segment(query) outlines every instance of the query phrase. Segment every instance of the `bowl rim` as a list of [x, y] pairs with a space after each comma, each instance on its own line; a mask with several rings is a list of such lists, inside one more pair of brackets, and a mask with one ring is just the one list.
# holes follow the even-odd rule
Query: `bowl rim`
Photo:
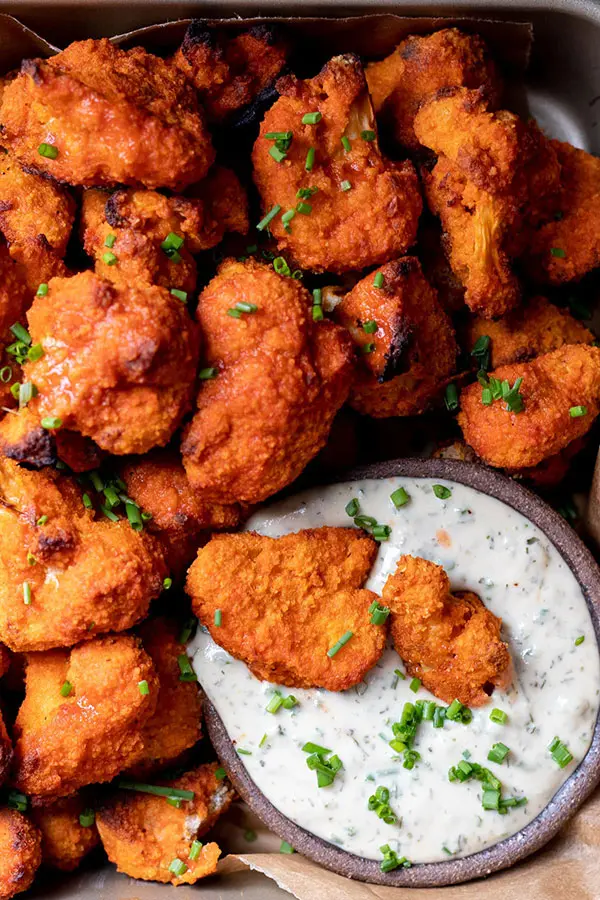
[[[513, 865], [536, 851], [552, 839], [579, 808], [600, 782], [600, 710], [597, 717], [589, 749], [573, 773], [566, 780], [539, 814], [516, 833], [489, 847], [468, 856], [436, 862], [415, 864], [411, 868], [382, 873], [378, 861], [357, 856], [315, 835], [295, 823], [277, 809], [255, 785], [238, 754], [215, 707], [205, 695], [203, 702], [206, 722], [211, 741], [237, 792], [269, 829], [293, 846], [296, 851], [329, 870], [355, 880], [392, 887], [438, 887], [461, 883], [493, 873]], [[454, 460], [405, 458], [380, 462], [349, 470], [334, 477], [303, 487], [298, 493], [313, 487], [365, 479], [380, 479], [392, 477], [435, 478], [460, 483], [497, 499], [521, 513], [542, 531], [558, 551], [575, 576], [583, 592], [593, 624], [596, 640], [600, 645], [600, 569], [589, 550], [566, 521], [541, 498], [514, 480], [484, 465]]]

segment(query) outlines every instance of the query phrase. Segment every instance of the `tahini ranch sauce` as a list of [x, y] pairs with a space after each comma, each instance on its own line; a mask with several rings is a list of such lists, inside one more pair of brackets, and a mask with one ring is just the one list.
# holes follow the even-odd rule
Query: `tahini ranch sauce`
[[[434, 495], [430, 479], [395, 478], [363, 481], [310, 490], [260, 511], [246, 527], [272, 537], [322, 525], [345, 526], [353, 524], [343, 510], [353, 496], [360, 500], [361, 512], [393, 527], [389, 542], [382, 543], [367, 586], [378, 594], [401, 553], [425, 557], [446, 567], [453, 589], [472, 589], [503, 622], [503, 636], [509, 643], [516, 673], [513, 687], [505, 692], [495, 691], [489, 704], [476, 710], [469, 725], [447, 721], [444, 728], [434, 729], [430, 721], [420, 724], [414, 746], [422, 758], [412, 770], [405, 770], [388, 743], [406, 700], [435, 699], [422, 686], [416, 694], [393, 674], [402, 662], [391, 648], [361, 684], [343, 693], [281, 688], [283, 695], [294, 693], [300, 704], [291, 711], [281, 708], [275, 716], [264, 710], [275, 686], [256, 679], [242, 662], [233, 659], [200, 630], [189, 651], [202, 686], [216, 707], [236, 747], [252, 752], [240, 757], [253, 781], [282, 813], [309, 831], [357, 855], [381, 860], [380, 846], [385, 843], [413, 862], [430, 862], [473, 853], [518, 831], [541, 811], [584, 756], [589, 746], [599, 706], [599, 655], [592, 624], [581, 589], [564, 561], [541, 531], [515, 510], [469, 487], [445, 481], [453, 495], [443, 502]], [[489, 767], [502, 782], [504, 796], [527, 796], [528, 804], [502, 815], [482, 808], [480, 782], [449, 783], [448, 770], [462, 759], [463, 750], [471, 752], [470, 760]], [[330, 787], [318, 789], [315, 771], [309, 771], [301, 746], [311, 740], [337, 753], [345, 766]], [[389, 788], [391, 805], [402, 824], [389, 826], [367, 808], [369, 797], [379, 785]], [[576, 760], [561, 770], [546, 748], [556, 735], [567, 744]], [[511, 751], [502, 766], [486, 761], [491, 745], [501, 740]], [[397, 511], [389, 495], [401, 485], [407, 490], [411, 502]], [[503, 726], [489, 721], [493, 706], [508, 712], [508, 723]]]

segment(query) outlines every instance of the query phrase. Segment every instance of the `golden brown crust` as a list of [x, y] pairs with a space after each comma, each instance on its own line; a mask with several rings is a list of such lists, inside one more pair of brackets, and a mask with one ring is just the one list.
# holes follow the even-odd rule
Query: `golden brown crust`
[[[386, 628], [372, 624], [368, 606], [378, 597], [370, 591], [362, 589], [377, 553], [377, 544], [358, 529], [323, 527], [275, 538], [249, 533], [214, 537], [199, 553], [188, 574], [186, 590], [191, 597], [194, 612], [219, 644], [234, 656], [243, 660], [258, 678], [292, 687], [321, 687], [333, 691], [345, 690], [360, 681], [378, 660], [385, 646]], [[348, 630], [354, 635], [333, 658], [328, 652]], [[215, 626], [215, 612], [221, 609], [221, 626]]]
[[83, 826], [80, 821], [80, 815], [84, 813], [88, 807], [80, 793], [48, 804], [35, 805], [35, 797], [31, 810], [31, 818], [40, 830], [42, 838], [42, 863], [60, 870], [70, 872], [77, 868], [82, 860], [99, 842], [99, 835], [94, 823], [88, 826]]
[[[243, 263], [227, 259], [199, 298], [197, 316], [204, 340], [203, 365], [219, 369], [216, 378], [201, 382], [195, 416], [184, 432], [182, 445], [183, 461], [189, 481], [209, 499], [220, 503], [259, 502], [294, 480], [325, 443], [334, 416], [349, 394], [352, 360], [351, 342], [344, 330], [328, 321], [314, 322], [310, 312], [311, 296], [297, 280], [277, 274], [272, 267], [250, 260]], [[240, 302], [255, 304], [257, 311], [234, 318], [226, 312]]]
[[[135, 637], [123, 635], [101, 637], [68, 650], [55, 650], [27, 655], [26, 693], [15, 723], [15, 748], [13, 772], [13, 785], [24, 793], [46, 798], [67, 796], [88, 784], [109, 781], [143, 755], [142, 729], [155, 710], [158, 693], [158, 680], [152, 662]], [[60, 694], [65, 681], [73, 686], [67, 698]], [[141, 693], [139, 684], [147, 681], [148, 693]]]
[[[97, 825], [104, 848], [110, 860], [117, 865], [118, 870], [134, 878], [173, 884], [193, 884], [199, 879], [214, 873], [221, 851], [215, 843], [204, 844], [195, 860], [189, 859], [192, 843], [203, 836], [229, 807], [234, 795], [228, 781], [216, 778], [217, 764], [211, 763], [197, 768], [176, 779], [159, 783], [174, 788], [193, 791], [195, 796], [192, 801], [183, 801], [179, 809], [168, 804], [165, 798], [138, 793], [121, 791], [102, 805], [97, 814]], [[186, 869], [179, 877], [168, 868], [175, 858], [185, 863]]]
[[[94, 513], [84, 508], [81, 490], [73, 480], [48, 469], [40, 472], [28, 471], [5, 459], [0, 459], [0, 638], [12, 649], [20, 651], [66, 646], [111, 630], [118, 631], [129, 628], [146, 615], [150, 601], [159, 595], [167, 572], [160, 547], [152, 536], [134, 531], [126, 520], [111, 522], [104, 518], [95, 520]], [[24, 603], [25, 583], [31, 592], [31, 604]], [[37, 524], [46, 515], [46, 524]]]
[[[253, 151], [254, 179], [261, 195], [264, 211], [268, 212], [277, 203], [283, 212], [296, 207], [298, 189], [317, 186], [318, 191], [307, 201], [312, 208], [310, 215], [296, 214], [287, 232], [279, 215], [269, 225], [281, 251], [290, 253], [301, 266], [317, 271], [343, 272], [380, 264], [407, 251], [414, 242], [422, 203], [415, 171], [411, 163], [392, 163], [382, 158], [377, 140], [363, 140], [361, 132], [375, 130], [374, 118], [361, 64], [356, 56], [349, 54], [331, 59], [315, 79], [300, 81], [291, 76], [280, 79], [277, 84], [280, 97], [266, 114]], [[265, 137], [270, 132], [294, 132], [285, 160], [278, 162], [269, 154], [275, 143]], [[303, 114], [319, 111], [323, 119], [316, 125], [302, 125]], [[311, 172], [306, 172], [305, 163], [310, 146], [315, 148], [315, 161]], [[341, 142], [343, 136], [351, 142], [347, 152]]]
[[[350, 404], [360, 412], [376, 417], [411, 415], [423, 411], [431, 400], [444, 388], [447, 379], [454, 371], [457, 348], [451, 323], [437, 301], [436, 295], [423, 276], [418, 260], [413, 257], [407, 257], [387, 264], [358, 282], [335, 309], [336, 320], [347, 328], [359, 350], [360, 360], [350, 398]], [[376, 331], [365, 331], [365, 323], [377, 323]], [[383, 287], [375, 287], [375, 277], [383, 277]]]
[[[482, 386], [476, 382], [461, 391], [460, 399], [461, 411], [458, 418], [465, 440], [486, 463], [495, 466], [509, 468], [523, 468], [535, 466], [564, 449], [570, 443], [588, 432], [600, 410], [600, 348], [580, 344], [565, 346], [528, 362], [503, 366], [490, 373], [491, 377], [508, 381], [511, 387], [517, 378], [523, 379], [520, 391], [524, 401], [524, 410], [518, 413], [507, 410], [505, 401], [498, 400], [487, 406], [482, 403]], [[584, 415], [572, 417], [569, 411], [574, 406], [584, 406], [588, 412]]]
[[487, 703], [495, 687], [505, 688], [511, 679], [511, 660], [507, 644], [500, 639], [501, 620], [488, 611], [477, 595], [467, 591], [451, 593], [449, 580], [443, 568], [427, 560], [410, 556], [401, 556], [394, 574], [390, 575], [382, 591], [382, 602], [391, 609], [391, 633], [395, 647], [411, 676], [418, 677], [426, 688], [439, 698], [450, 704], [455, 698], [468, 706], [479, 706]]
[[[89, 186], [124, 184], [181, 189], [205, 176], [214, 158], [210, 137], [204, 126], [192, 87], [176, 67], [138, 47], [126, 51], [103, 39], [76, 42], [52, 58], [23, 61], [21, 73], [5, 88], [0, 116], [3, 126], [3, 142], [24, 165], [71, 184]], [[55, 159], [39, 155], [38, 146], [49, 140], [59, 151]]]
[[9, 808], [1, 808], [0, 813], [0, 899], [8, 900], [17, 894], [28, 889], [32, 883], [41, 861], [41, 838], [38, 829], [21, 813]]

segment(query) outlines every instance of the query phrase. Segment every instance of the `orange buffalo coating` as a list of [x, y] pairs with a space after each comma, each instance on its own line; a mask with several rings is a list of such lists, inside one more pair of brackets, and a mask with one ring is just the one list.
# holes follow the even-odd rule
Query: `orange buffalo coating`
[[[272, 267], [250, 260], [243, 263], [227, 259], [199, 298], [197, 317], [202, 333], [204, 366], [217, 371], [216, 377], [201, 382], [195, 416], [185, 431], [182, 445], [183, 461], [190, 484], [217, 503], [260, 502], [294, 480], [325, 443], [335, 414], [347, 398], [350, 387], [352, 359], [351, 341], [343, 329], [327, 321], [313, 322], [310, 295], [298, 280], [275, 273]], [[243, 312], [238, 319], [227, 314], [239, 302], [256, 306], [255, 312]]]
[[398, 45], [392, 53], [383, 60], [367, 65], [365, 73], [375, 112], [389, 126], [396, 140], [411, 150], [418, 150], [421, 145], [414, 132], [413, 124], [415, 116], [422, 102], [444, 88], [462, 86], [473, 89], [482, 89], [493, 107], [497, 105], [501, 88], [499, 76], [484, 41], [478, 36], [464, 33], [455, 28], [444, 29], [427, 36], [410, 35]]
[[[228, 169], [216, 167], [208, 178], [194, 188], [195, 197], [177, 195], [169, 196], [153, 191], [121, 189], [109, 195], [101, 190], [91, 190], [84, 193], [82, 211], [82, 236], [85, 250], [95, 261], [97, 274], [103, 278], [126, 285], [137, 279], [191, 293], [196, 287], [197, 270], [193, 255], [217, 245], [227, 231], [248, 232], [248, 216], [246, 195], [236, 175]], [[170, 233], [185, 241], [175, 255], [168, 255], [161, 246]]]
[[[378, 660], [385, 646], [386, 628], [371, 624], [370, 604], [378, 599], [371, 591], [362, 589], [376, 556], [377, 546], [374, 540], [355, 529], [324, 527], [275, 538], [249, 533], [214, 537], [199, 553], [188, 574], [186, 590], [192, 600], [193, 611], [223, 648], [246, 663], [257, 678], [291, 687], [321, 687], [331, 691], [345, 690], [361, 681]], [[352, 638], [331, 658], [327, 653], [346, 632], [352, 632]], [[215, 610], [221, 610], [221, 625], [215, 626]]]
[[241, 511], [238, 505], [222, 505], [205, 499], [202, 490], [195, 489], [188, 480], [179, 457], [170, 451], [154, 451], [141, 458], [127, 461], [119, 472], [126, 485], [128, 495], [146, 512], [152, 516], [146, 527], [161, 542], [170, 575], [179, 580], [183, 577], [199, 546], [205, 543], [213, 529], [233, 529], [239, 524]]
[[72, 871], [77, 868], [81, 861], [100, 841], [95, 823], [83, 826], [79, 817], [90, 809], [80, 794], [75, 794], [69, 797], [59, 799], [49, 804], [31, 806], [30, 816], [39, 829], [42, 837], [42, 860], [44, 864], [63, 871]]
[[507, 316], [494, 322], [478, 317], [472, 317], [466, 327], [464, 337], [466, 348], [471, 351], [477, 340], [487, 335], [490, 339], [489, 349], [490, 369], [517, 362], [522, 362], [552, 351], [566, 344], [586, 343], [591, 344], [595, 339], [593, 334], [567, 311], [556, 306], [540, 295], [528, 301], [525, 305]]
[[555, 151], [533, 122], [525, 123], [508, 111], [491, 112], [480, 91], [457, 88], [444, 91], [425, 102], [415, 117], [415, 131], [420, 141], [439, 155], [433, 171], [424, 173], [426, 195], [431, 210], [440, 217], [447, 254], [453, 270], [465, 287], [465, 301], [472, 310], [487, 318], [494, 318], [505, 314], [519, 303], [521, 295], [520, 283], [512, 269], [512, 261], [523, 251], [529, 228], [548, 218], [554, 208], [559, 190], [560, 167]]
[[403, 555], [398, 562], [396, 571], [387, 580], [382, 592], [382, 601], [391, 611], [391, 633], [395, 648], [403, 660], [409, 675], [419, 678], [424, 686], [437, 697], [450, 704], [455, 698], [469, 706], [480, 706], [488, 702], [495, 687], [506, 688], [511, 680], [511, 660], [507, 644], [500, 639], [501, 620], [487, 609], [476, 594], [466, 591], [451, 593], [449, 579], [443, 568], [427, 560]]
[[32, 883], [41, 861], [41, 836], [36, 826], [18, 811], [5, 807], [0, 809], [0, 900], [9, 900], [15, 895], [28, 889]]
[[134, 531], [126, 520], [111, 522], [105, 518], [94, 519], [95, 514], [84, 507], [81, 490], [73, 480], [48, 469], [39, 472], [29, 471], [8, 460], [0, 458], [0, 640], [16, 651], [39, 650], [70, 645], [108, 631], [120, 631], [131, 627], [146, 615], [151, 600], [159, 595], [167, 572], [159, 545], [151, 535]]
[[[281, 251], [290, 253], [301, 266], [317, 271], [343, 272], [380, 264], [407, 251], [414, 244], [422, 203], [416, 174], [410, 162], [395, 163], [385, 160], [381, 155], [376, 137], [374, 117], [362, 67], [356, 56], [349, 54], [332, 58], [315, 78], [303, 82], [289, 75], [276, 82], [280, 97], [266, 114], [253, 150], [254, 179], [262, 198], [264, 213], [279, 205], [283, 214], [297, 208], [299, 189], [317, 188], [318, 192], [303, 200], [305, 213], [298, 211], [286, 229], [279, 213], [268, 225]], [[284, 159], [279, 162], [270, 154], [278, 149], [270, 134], [292, 132], [291, 143]], [[316, 124], [302, 124], [303, 115], [318, 112], [323, 118]], [[307, 172], [307, 155], [314, 148], [314, 166]], [[342, 137], [349, 142], [346, 148], [342, 145]]]
[[129, 285], [115, 285], [88, 271], [67, 279], [51, 279], [46, 296], [37, 296], [27, 315], [32, 344], [41, 344], [44, 352], [39, 360], [24, 364], [24, 378], [36, 384], [38, 394], [28, 409], [40, 418], [58, 416], [63, 426], [94, 440], [100, 448], [115, 454], [142, 453], [157, 445], [166, 445], [191, 405], [198, 352], [197, 332], [184, 304], [164, 288], [133, 282]]
[[178, 640], [181, 626], [165, 618], [148, 619], [141, 625], [138, 632], [145, 650], [152, 660], [158, 679], [158, 693], [155, 711], [142, 728], [141, 734], [143, 754], [132, 769], [132, 775], [143, 778], [172, 764], [177, 764], [183, 753], [194, 745], [202, 737], [201, 726], [201, 702], [197, 682], [182, 681], [178, 658], [186, 649]]
[[[377, 417], [409, 415], [423, 411], [431, 400], [444, 388], [447, 379], [454, 371], [457, 349], [451, 322], [439, 304], [435, 293], [423, 276], [418, 260], [412, 256], [385, 265], [362, 279], [334, 310], [337, 321], [348, 329], [359, 350], [361, 364], [358, 368], [349, 403], [360, 412]], [[375, 279], [383, 278], [381, 287], [375, 286]]]
[[[563, 450], [573, 441], [588, 432], [600, 410], [600, 348], [578, 344], [565, 346], [527, 362], [503, 366], [490, 373], [490, 377], [508, 381], [511, 388], [519, 377], [523, 379], [519, 390], [525, 406], [521, 412], [510, 412], [504, 400], [496, 400], [490, 405], [482, 404], [482, 386], [477, 382], [461, 391], [460, 400], [461, 410], [458, 420], [466, 441], [484, 461], [493, 466], [512, 468], [532, 467]], [[585, 414], [573, 417], [569, 410], [581, 406], [585, 408]]]
[[[195, 793], [193, 800], [183, 800], [179, 809], [167, 803], [165, 798], [142, 793], [119, 791], [103, 803], [97, 814], [97, 824], [103, 846], [110, 860], [117, 865], [118, 870], [133, 878], [174, 884], [191, 884], [215, 872], [221, 852], [216, 843], [204, 843], [195, 859], [192, 844], [209, 831], [218, 819], [230, 807], [234, 793], [228, 781], [217, 777], [217, 763], [211, 763], [199, 767], [176, 779], [167, 782], [159, 780], [158, 784]], [[184, 867], [179, 875], [169, 869], [174, 860], [180, 860]]]
[[[14, 726], [15, 742], [12, 784], [20, 791], [48, 799], [68, 796], [87, 784], [109, 781], [144, 755], [142, 729], [155, 711], [159, 686], [153, 664], [136, 638], [125, 635], [101, 637], [67, 650], [55, 650], [27, 655], [26, 692]], [[70, 693], [64, 697], [65, 683], [71, 686]], [[146, 682], [147, 692], [139, 689]]]
[[269, 89], [285, 64], [287, 55], [287, 46], [272, 28], [259, 25], [234, 36], [209, 29], [203, 21], [194, 19], [188, 27], [181, 46], [174, 57], [174, 61], [196, 88], [201, 102], [211, 122], [222, 122], [260, 97], [261, 93]]
[[556, 215], [533, 234], [525, 261], [530, 275], [540, 283], [557, 285], [580, 280], [586, 273], [600, 266], [600, 158], [591, 155], [566, 143], [551, 141], [561, 165], [561, 194]]
[[[24, 165], [74, 185], [93, 186], [124, 184], [180, 190], [205, 176], [214, 158], [210, 136], [204, 125], [193, 88], [175, 66], [139, 47], [124, 51], [106, 39], [74, 42], [64, 51], [48, 59], [25, 60], [18, 76], [5, 87], [0, 115], [3, 126], [2, 141]], [[41, 155], [38, 148], [43, 144], [52, 144], [56, 157]]]

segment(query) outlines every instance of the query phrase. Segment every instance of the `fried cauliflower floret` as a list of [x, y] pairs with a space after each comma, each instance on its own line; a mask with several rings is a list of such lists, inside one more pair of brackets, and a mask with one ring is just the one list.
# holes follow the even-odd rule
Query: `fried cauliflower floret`
[[[180, 809], [168, 804], [164, 797], [118, 790], [97, 812], [97, 824], [102, 843], [110, 861], [117, 865], [118, 870], [133, 878], [174, 884], [191, 884], [215, 872], [221, 852], [216, 843], [207, 843], [192, 851], [192, 844], [204, 836], [229, 807], [235, 795], [228, 781], [217, 777], [218, 763], [210, 763], [189, 771], [178, 779], [166, 781], [158, 780], [160, 785], [193, 792], [193, 799], [182, 801]], [[174, 860], [180, 860], [184, 865], [179, 875], [169, 869]]]
[[138, 628], [144, 649], [151, 659], [158, 678], [158, 693], [155, 711], [141, 730], [143, 754], [133, 767], [132, 774], [138, 777], [144, 777], [177, 762], [179, 757], [202, 737], [201, 726], [202, 709], [198, 683], [182, 681], [178, 658], [186, 649], [178, 640], [181, 627], [171, 620], [162, 617], [147, 620]]
[[38, 394], [27, 408], [41, 420], [47, 417], [59, 418], [62, 426], [92, 439], [101, 448], [114, 454], [143, 453], [155, 446], [167, 443], [191, 405], [198, 351], [197, 332], [184, 304], [164, 288], [133, 282], [129, 286], [111, 284], [88, 271], [67, 279], [51, 279], [46, 296], [37, 296], [27, 315], [32, 344], [41, 344], [44, 352], [39, 360], [24, 364], [24, 377], [37, 386]]
[[586, 273], [600, 266], [600, 158], [591, 155], [566, 143], [551, 141], [561, 165], [561, 193], [556, 215], [535, 233], [527, 250], [525, 261], [530, 274], [535, 280], [545, 284], [559, 285], [580, 280]]
[[30, 816], [41, 832], [42, 840], [42, 862], [50, 867], [69, 872], [75, 870], [83, 859], [99, 842], [99, 836], [93, 818], [91, 824], [81, 825], [80, 816], [86, 821], [85, 817], [90, 811], [80, 793], [72, 796], [60, 799], [48, 804], [40, 805], [32, 804]]
[[210, 30], [202, 20], [193, 20], [188, 27], [181, 46], [175, 55], [174, 61], [194, 86], [211, 122], [221, 123], [269, 91], [285, 64], [287, 56], [287, 46], [272, 28], [259, 25], [233, 36], [219, 31]]
[[[278, 204], [282, 214], [297, 207], [299, 189], [318, 188], [304, 203], [310, 207], [309, 215], [298, 211], [286, 230], [279, 214], [268, 224], [280, 251], [290, 253], [301, 266], [316, 271], [345, 272], [383, 263], [405, 252], [415, 242], [418, 221], [422, 205], [416, 174], [411, 162], [393, 163], [382, 158], [376, 137], [373, 113], [361, 64], [356, 56], [350, 54], [332, 58], [315, 78], [301, 82], [291, 75], [276, 82], [280, 97], [266, 114], [253, 150], [254, 179], [260, 193], [265, 213]], [[278, 147], [268, 134], [287, 132], [293, 135], [285, 156], [279, 163], [271, 154]], [[323, 118], [316, 124], [302, 124], [303, 115], [318, 112]], [[314, 165], [306, 171], [307, 154], [314, 151]], [[350, 142], [344, 148], [342, 138]]]
[[179, 580], [183, 577], [199, 546], [206, 542], [212, 529], [233, 529], [239, 524], [241, 513], [239, 505], [222, 505], [206, 499], [202, 490], [195, 489], [189, 481], [179, 457], [171, 451], [155, 451], [141, 458], [127, 461], [119, 472], [126, 485], [128, 495], [143, 509], [152, 516], [146, 527], [161, 542], [170, 574]]
[[18, 811], [5, 807], [0, 810], [0, 899], [8, 900], [17, 894], [28, 889], [32, 883], [41, 861], [41, 839], [39, 831], [33, 823]]
[[[511, 388], [517, 379], [523, 378], [519, 390], [523, 400], [523, 410], [517, 413], [509, 411], [504, 400], [495, 400], [489, 405], [482, 404], [482, 386], [476, 382], [461, 391], [460, 400], [461, 410], [458, 420], [466, 441], [484, 461], [493, 466], [512, 468], [531, 467], [558, 453], [573, 441], [588, 432], [600, 410], [600, 348], [579, 344], [565, 346], [528, 362], [503, 366], [490, 373], [490, 378], [507, 381]], [[586, 414], [572, 416], [569, 410], [582, 406]]]
[[0, 459], [0, 639], [10, 648], [17, 651], [38, 650], [71, 645], [109, 631], [122, 631], [132, 626], [145, 616], [151, 600], [159, 595], [167, 572], [160, 547], [149, 534], [134, 531], [126, 520], [112, 522], [105, 518], [94, 519], [94, 513], [84, 507], [81, 490], [74, 480], [49, 469], [29, 471], [6, 459]]
[[[377, 417], [409, 415], [423, 411], [435, 395], [439, 393], [454, 370], [457, 348], [451, 323], [437, 301], [435, 293], [423, 277], [418, 260], [411, 256], [386, 265], [359, 281], [335, 309], [336, 320], [348, 329], [359, 350], [361, 364], [357, 371], [349, 403], [360, 412]], [[383, 278], [382, 287], [375, 286], [375, 279]]]
[[6, 352], [6, 348], [15, 343], [15, 335], [9, 330], [12, 325], [22, 320], [29, 301], [25, 283], [20, 274], [5, 245], [0, 244], [0, 395], [0, 405], [3, 409], [12, 408], [15, 404], [15, 400], [10, 391], [11, 384], [21, 382], [21, 370], [14, 357]]
[[[343, 329], [328, 321], [314, 322], [311, 313], [312, 297], [299, 281], [277, 274], [271, 267], [252, 260], [242, 263], [227, 259], [199, 298], [197, 317], [204, 340], [204, 366], [218, 370], [216, 377], [201, 382], [195, 416], [184, 432], [182, 445], [183, 461], [189, 482], [209, 500], [223, 504], [260, 502], [294, 480], [325, 443], [335, 414], [349, 395], [352, 360], [351, 341]], [[239, 319], [228, 314], [238, 303], [251, 305], [255, 312], [240, 312]]]
[[[331, 691], [345, 690], [360, 681], [377, 662], [385, 646], [386, 628], [372, 625], [369, 607], [377, 597], [370, 591], [362, 589], [376, 556], [377, 546], [373, 539], [354, 529], [323, 527], [275, 538], [249, 533], [216, 536], [201, 550], [189, 571], [186, 586], [195, 613], [221, 647], [245, 663], [257, 678], [291, 687], [321, 687]], [[331, 658], [327, 653], [346, 632], [352, 632], [352, 638]], [[221, 626], [215, 626], [215, 612], [221, 610]]]
[[[144, 750], [142, 729], [155, 711], [158, 693], [158, 680], [152, 663], [136, 638], [125, 635], [112, 635], [95, 639], [68, 650], [55, 650], [27, 655], [26, 693], [14, 726], [15, 740], [13, 783], [18, 790], [46, 798], [67, 796], [88, 784], [108, 781], [142, 757]], [[64, 696], [66, 681], [72, 687], [68, 696]], [[148, 692], [139, 689], [143, 682], [147, 682]]]
[[53, 278], [65, 278], [69, 276], [69, 270], [57, 251], [49, 244], [44, 235], [39, 235], [35, 238], [25, 239], [10, 247], [10, 253], [16, 264], [17, 271], [21, 279], [25, 282], [30, 298], [36, 293], [40, 285], [46, 284]]
[[467, 350], [471, 351], [477, 341], [485, 336], [490, 338], [489, 351], [490, 369], [513, 363], [522, 362], [552, 351], [566, 344], [591, 344], [595, 339], [593, 334], [567, 311], [556, 306], [540, 295], [528, 301], [526, 305], [514, 311], [507, 316], [494, 322], [478, 317], [471, 318], [466, 327], [464, 339]]
[[[204, 177], [214, 159], [214, 151], [199, 110], [193, 88], [175, 66], [139, 47], [123, 51], [107, 39], [76, 42], [49, 59], [24, 60], [20, 73], [4, 90], [0, 119], [3, 125], [2, 140], [23, 165], [74, 185], [97, 186], [118, 184], [143, 185], [150, 188], [163, 187], [180, 190]], [[47, 155], [41, 154], [38, 149], [44, 143], [56, 148]]]
[[[154, 191], [129, 189], [121, 189], [109, 195], [99, 190], [90, 190], [84, 194], [82, 212], [82, 237], [85, 250], [95, 260], [97, 273], [100, 277], [124, 285], [140, 280], [189, 293], [196, 289], [197, 268], [193, 255], [217, 245], [228, 230], [247, 232], [248, 224], [246, 194], [233, 171], [218, 167], [195, 189], [196, 197], [178, 195], [168, 196]], [[170, 234], [184, 241], [176, 252], [165, 252], [162, 245]]]
[[511, 677], [511, 660], [507, 644], [500, 638], [501, 620], [487, 609], [476, 594], [466, 591], [451, 593], [449, 579], [443, 568], [427, 560], [406, 555], [399, 558], [395, 573], [390, 575], [382, 591], [382, 601], [391, 611], [391, 633], [395, 648], [401, 657], [409, 674], [420, 679], [423, 685], [438, 698], [450, 704], [455, 698], [468, 706], [480, 706], [488, 702], [495, 687], [504, 688], [509, 684]]
[[385, 59], [367, 65], [365, 73], [375, 112], [389, 125], [396, 140], [411, 150], [418, 150], [421, 145], [414, 132], [413, 122], [422, 102], [444, 88], [461, 86], [484, 91], [493, 107], [497, 104], [501, 87], [496, 68], [482, 39], [478, 36], [464, 33], [455, 28], [439, 30], [428, 36], [410, 35]]

